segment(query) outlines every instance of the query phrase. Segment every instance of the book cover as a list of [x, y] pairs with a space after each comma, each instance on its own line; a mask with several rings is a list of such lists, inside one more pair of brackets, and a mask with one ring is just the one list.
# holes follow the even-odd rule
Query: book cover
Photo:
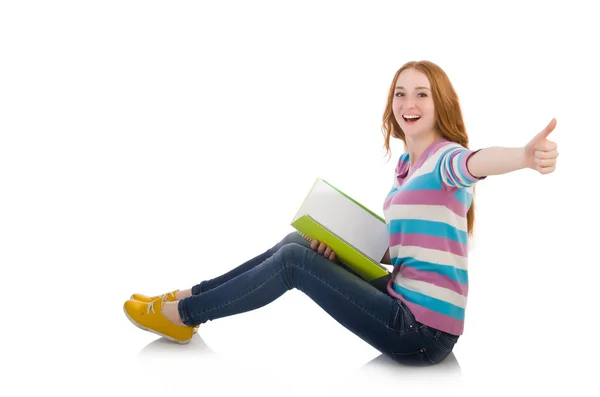
[[388, 249], [389, 237], [384, 219], [351, 197], [321, 178], [317, 178], [290, 224], [302, 235], [310, 239], [317, 240], [324, 243], [334, 251], [338, 259], [352, 269], [368, 282], [389, 274], [388, 270], [379, 262]]

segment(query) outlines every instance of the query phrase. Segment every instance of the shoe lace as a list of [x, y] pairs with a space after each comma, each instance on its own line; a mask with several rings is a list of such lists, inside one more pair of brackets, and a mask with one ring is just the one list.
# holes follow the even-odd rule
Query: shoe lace
[[154, 309], [154, 304], [158, 301], [156, 300], [149, 303], [147, 309], [147, 315], [151, 314], [150, 313], [150, 310], [152, 310], [153, 314], [157, 314], [156, 313]]
[[167, 292], [169, 293], [165, 293], [161, 296], [161, 300], [164, 302], [168, 300], [168, 295], [170, 295], [174, 300], [175, 298], [175, 292]]
[[[168, 300], [168, 295], [171, 295], [174, 299], [175, 297], [175, 293], [173, 292], [169, 292], [162, 295], [161, 296], [160, 301], [165, 302]], [[154, 303], [158, 301], [159, 300], [156, 300], [149, 303], [147, 309], [147, 315], [151, 314], [150, 313], [150, 310], [152, 310], [153, 314], [157, 314], [156, 313], [154, 309]]]

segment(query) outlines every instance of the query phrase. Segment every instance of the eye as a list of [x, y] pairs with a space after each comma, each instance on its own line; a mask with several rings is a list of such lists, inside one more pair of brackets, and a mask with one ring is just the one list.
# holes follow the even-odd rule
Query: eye
[[395, 95], [397, 97], [405, 95], [404, 94], [400, 92], [397, 92]]
[[422, 94], [422, 97], [427, 97], [427, 94], [423, 92], [418, 94], [420, 97]]

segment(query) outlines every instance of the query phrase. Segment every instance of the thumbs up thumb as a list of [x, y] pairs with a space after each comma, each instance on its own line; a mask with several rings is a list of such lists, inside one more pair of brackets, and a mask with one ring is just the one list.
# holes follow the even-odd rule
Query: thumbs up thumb
[[557, 122], [555, 118], [553, 118], [547, 126], [531, 140], [527, 146], [535, 148], [536, 146], [544, 141], [555, 128]]

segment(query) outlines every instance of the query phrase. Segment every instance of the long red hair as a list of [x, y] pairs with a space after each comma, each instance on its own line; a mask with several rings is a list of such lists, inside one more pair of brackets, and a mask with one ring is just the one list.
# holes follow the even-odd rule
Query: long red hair
[[[403, 141], [406, 149], [405, 135], [395, 118], [392, 109], [392, 103], [397, 79], [401, 72], [411, 68], [424, 73], [430, 82], [436, 122], [435, 129], [445, 139], [459, 144], [468, 149], [468, 137], [463, 119], [458, 97], [446, 73], [437, 65], [430, 61], [411, 61], [403, 65], [396, 73], [391, 84], [383, 117], [382, 131], [384, 136], [386, 153], [390, 155], [390, 138], [394, 137]], [[467, 226], [469, 235], [473, 234], [475, 202], [474, 197], [467, 214]]]

